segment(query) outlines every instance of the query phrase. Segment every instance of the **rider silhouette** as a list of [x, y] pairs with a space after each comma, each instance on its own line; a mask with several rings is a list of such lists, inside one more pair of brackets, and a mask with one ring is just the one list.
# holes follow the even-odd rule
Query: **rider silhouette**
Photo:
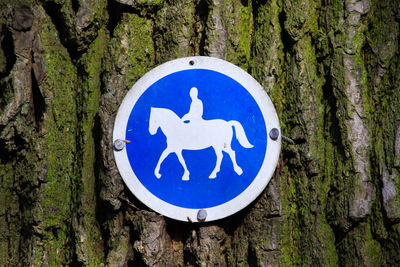
[[196, 87], [192, 87], [190, 91], [190, 96], [192, 100], [190, 107], [189, 112], [182, 117], [182, 121], [187, 122], [198, 122], [202, 120], [203, 110], [203, 105], [202, 101], [198, 98], [198, 91]]

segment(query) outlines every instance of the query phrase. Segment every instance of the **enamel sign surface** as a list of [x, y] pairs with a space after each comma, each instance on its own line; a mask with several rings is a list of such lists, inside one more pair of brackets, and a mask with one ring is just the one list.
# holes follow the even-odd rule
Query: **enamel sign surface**
[[132, 87], [124, 99], [118, 111], [113, 131], [114, 155], [120, 173], [125, 183], [135, 196], [146, 205], [160, 214], [177, 220], [194, 222], [216, 220], [234, 214], [252, 202], [264, 189], [273, 175], [279, 157], [281, 141], [279, 121], [271, 100], [257, 81], [240, 68], [223, 60], [207, 57], [188, 57], [167, 62], [148, 72]]

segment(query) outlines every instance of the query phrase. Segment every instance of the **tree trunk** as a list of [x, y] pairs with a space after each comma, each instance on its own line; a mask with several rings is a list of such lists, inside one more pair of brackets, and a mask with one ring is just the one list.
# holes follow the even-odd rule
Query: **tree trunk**
[[[400, 2], [396, 0], [321, 0], [262, 1], [230, 0], [0, 0], [0, 266], [7, 266], [276, 266], [396, 266], [400, 261], [400, 64], [399, 46]], [[281, 157], [274, 176], [263, 194], [247, 208], [231, 217], [210, 223], [194, 224], [175, 221], [155, 213], [136, 200], [124, 184], [115, 165], [112, 149], [112, 132], [115, 116], [122, 99], [133, 84], [150, 69], [169, 60], [191, 55], [204, 55], [221, 58], [236, 64], [253, 75], [269, 94], [279, 114], [283, 134], [293, 139], [295, 144], [283, 143]]]

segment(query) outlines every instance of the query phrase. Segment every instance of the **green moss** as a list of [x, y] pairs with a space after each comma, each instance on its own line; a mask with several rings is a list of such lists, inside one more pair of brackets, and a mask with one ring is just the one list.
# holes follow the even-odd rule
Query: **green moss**
[[181, 57], [188, 56], [199, 55], [199, 50], [197, 37], [195, 37], [195, 29], [197, 26], [194, 21], [196, 1], [188, 0], [181, 1], [166, 1], [165, 6], [154, 15], [154, 25], [152, 33], [152, 37], [154, 49], [154, 59], [156, 64], [161, 64], [167, 61]]
[[140, 0], [136, 1], [138, 5], [152, 7], [157, 7], [161, 6], [164, 2], [164, 0]]
[[368, 43], [379, 62], [384, 65], [387, 66], [389, 62], [392, 58], [398, 49], [398, 41], [395, 39], [399, 32], [399, 25], [396, 21], [395, 14], [392, 14], [400, 7], [399, 2], [394, 0], [388, 1], [382, 1], [373, 0], [371, 3], [370, 11], [368, 14], [369, 23], [368, 28], [369, 26], [366, 36]]
[[373, 238], [371, 230], [370, 223], [365, 224], [361, 225], [359, 231], [355, 231], [353, 237], [358, 244], [361, 244], [359, 255], [363, 262], [357, 264], [368, 266], [382, 266], [383, 259], [382, 257], [381, 246], [378, 241]]
[[293, 39], [296, 41], [303, 37], [303, 35], [309, 33], [313, 35], [318, 31], [318, 12], [317, 8], [321, 5], [318, 1], [284, 1], [284, 10], [286, 14], [285, 28]]
[[2, 3], [1, 1], [0, 6], [4, 5], [5, 7], [8, 4], [14, 5], [23, 4], [34, 4], [38, 1], [36, 0], [2, 0]]
[[152, 67], [154, 63], [154, 49], [152, 37], [152, 27], [153, 29], [152, 21], [135, 14], [123, 14], [121, 22], [115, 29], [114, 32], [115, 37], [112, 41], [111, 51], [116, 62], [116, 67], [123, 71], [124, 78], [128, 86], [130, 87]]
[[101, 239], [101, 235], [95, 212], [96, 211], [95, 172], [95, 146], [93, 136], [93, 132], [95, 116], [99, 107], [101, 82], [100, 77], [103, 69], [102, 60], [106, 45], [106, 33], [103, 29], [99, 31], [97, 39], [93, 43], [85, 54], [80, 59], [78, 63], [80, 70], [78, 82], [78, 88], [77, 107], [80, 118], [78, 125], [79, 147], [80, 147], [78, 164], [79, 166], [80, 178], [74, 186], [75, 190], [74, 198], [75, 203], [79, 208], [78, 212], [81, 218], [81, 229], [77, 230], [76, 236], [78, 259], [90, 266], [98, 266], [103, 260], [102, 251], [98, 249]]
[[252, 33], [253, 33], [253, 21], [252, 6], [248, 3], [243, 4], [242, 1], [236, 0], [224, 0], [224, 3], [222, 11], [222, 23], [227, 32], [226, 55], [226, 60], [247, 70], [250, 62]]
[[[283, 101], [286, 100], [282, 97], [282, 93], [285, 81], [285, 77], [283, 74], [284, 57], [282, 40], [281, 39], [281, 26], [279, 20], [279, 15], [282, 10], [281, 5], [281, 1], [273, 1], [270, 3], [257, 6], [257, 12], [254, 16], [254, 30], [252, 39], [251, 50], [250, 72], [264, 88], [270, 96], [277, 110], [279, 118], [283, 115]], [[281, 122], [284, 123], [284, 122], [281, 118]]]
[[319, 64], [316, 57], [317, 52], [313, 43], [312, 34], [305, 34], [291, 47], [296, 55], [295, 60], [288, 61], [290, 71], [286, 81], [284, 96], [286, 113], [282, 120], [286, 120], [286, 124], [289, 129], [288, 135], [296, 139], [306, 139], [307, 147], [293, 148], [291, 152], [296, 154], [296, 158], [290, 159], [289, 172], [283, 180], [288, 179], [288, 185], [283, 187], [282, 198], [282, 204], [289, 223], [287, 228], [283, 227], [283, 244], [282, 251], [284, 260], [287, 265], [311, 265], [336, 266], [338, 259], [335, 244], [335, 236], [324, 215], [327, 204], [326, 196], [329, 192], [332, 177], [325, 170], [326, 165], [330, 164], [329, 168], [333, 169], [334, 156], [332, 152], [332, 148], [326, 137], [326, 112], [323, 86], [325, 82], [324, 73], [320, 73]]
[[[371, 6], [374, 16], [371, 17], [367, 34], [368, 44], [376, 56], [366, 58], [366, 67], [369, 74], [367, 78], [371, 82], [367, 84], [369, 89], [370, 103], [370, 117], [374, 124], [371, 134], [371, 141], [373, 145], [372, 152], [376, 161], [380, 168], [376, 175], [380, 177], [384, 175], [395, 184], [395, 189], [399, 188], [400, 180], [398, 170], [394, 169], [396, 165], [394, 142], [397, 129], [396, 119], [400, 116], [399, 101], [400, 97], [396, 88], [399, 83], [400, 66], [396, 49], [397, 42], [394, 38], [399, 35], [399, 26], [393, 22], [395, 19], [393, 15], [387, 15], [393, 11], [394, 2], [385, 2], [377, 1]], [[392, 199], [387, 202], [385, 208], [389, 208], [390, 212], [387, 211], [392, 220], [395, 218], [400, 218], [400, 195], [398, 191]], [[379, 76], [374, 73], [381, 72]], [[383, 171], [381, 166], [385, 166]], [[379, 179], [376, 183], [381, 182]], [[399, 3], [395, 3], [399, 6]]]
[[41, 37], [41, 42], [46, 63], [46, 76], [43, 82], [43, 87], [47, 96], [46, 103], [50, 107], [47, 129], [47, 166], [48, 170], [46, 181], [42, 186], [38, 202], [40, 206], [38, 213], [34, 215], [46, 241], [42, 244], [36, 243], [33, 251], [43, 251], [42, 255], [36, 254], [35, 261], [56, 265], [66, 264], [71, 261], [71, 256], [68, 251], [68, 242], [70, 242], [70, 237], [72, 195], [71, 186], [77, 178], [74, 174], [76, 145], [75, 139], [76, 129], [76, 119], [75, 90], [77, 83], [76, 69], [72, 64], [67, 51], [53, 34], [56, 30], [48, 17], [43, 20], [38, 33]]
[[21, 237], [20, 233], [21, 219], [18, 214], [19, 206], [19, 200], [17, 195], [13, 188], [15, 182], [15, 174], [14, 167], [12, 162], [7, 163], [0, 160], [1, 167], [0, 170], [0, 265], [5, 266], [17, 266], [19, 261], [18, 255], [19, 247], [19, 240]]

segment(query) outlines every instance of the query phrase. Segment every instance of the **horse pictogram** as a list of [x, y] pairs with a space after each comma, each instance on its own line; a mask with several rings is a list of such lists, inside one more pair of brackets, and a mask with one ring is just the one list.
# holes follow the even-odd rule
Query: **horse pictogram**
[[[235, 129], [236, 137], [242, 147], [247, 148], [252, 148], [253, 146], [248, 140], [241, 124], [236, 120], [227, 121], [220, 119], [206, 120], [202, 119], [203, 107], [201, 100], [197, 98], [197, 88], [193, 87], [190, 92], [192, 101], [189, 112], [181, 118], [176, 113], [169, 109], [152, 107], [151, 108], [149, 123], [149, 131], [151, 135], [155, 135], [159, 127], [166, 137], [167, 142], [167, 146], [161, 154], [154, 171], [156, 177], [161, 179], [160, 167], [165, 158], [172, 153], [176, 154], [180, 163], [184, 169], [182, 180], [188, 181], [190, 174], [182, 154], [182, 150], [201, 150], [212, 146], [217, 156], [215, 167], [209, 177], [211, 179], [216, 178], [217, 174], [220, 170], [221, 163], [223, 156], [223, 151], [227, 153], [232, 161], [234, 170], [240, 176], [243, 172], [236, 161], [235, 151], [231, 147], [231, 143], [233, 136], [233, 128]], [[187, 119], [190, 123], [184, 123]]]

